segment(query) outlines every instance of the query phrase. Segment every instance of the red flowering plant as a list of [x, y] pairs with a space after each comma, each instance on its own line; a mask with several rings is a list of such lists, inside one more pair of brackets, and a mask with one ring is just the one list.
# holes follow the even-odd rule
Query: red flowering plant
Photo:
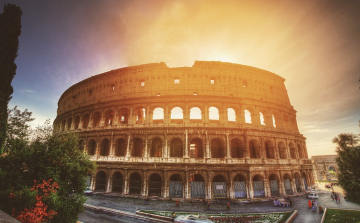
[[[52, 182], [52, 178], [47, 181], [43, 180], [42, 183], [34, 180], [34, 184], [32, 188], [15, 192], [10, 192], [9, 197], [9, 201], [11, 206], [13, 206], [12, 211], [12, 216], [23, 223], [46, 222], [53, 218], [53, 216], [58, 213], [48, 207], [47, 203], [53, 203], [56, 198], [56, 194], [59, 187], [57, 182]], [[24, 205], [28, 206], [22, 209], [22, 207], [20, 207]], [[24, 204], [22, 205], [15, 205], [13, 204]]]

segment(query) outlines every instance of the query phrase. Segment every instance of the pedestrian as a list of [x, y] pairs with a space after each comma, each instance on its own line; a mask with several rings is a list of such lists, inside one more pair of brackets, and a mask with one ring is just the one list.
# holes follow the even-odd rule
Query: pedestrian
[[173, 211], [172, 214], [172, 218], [175, 219], [176, 215], [175, 211]]
[[291, 208], [292, 206], [292, 201], [289, 197], [289, 202]]
[[338, 200], [338, 204], [340, 204], [340, 196], [338, 194], [337, 198]]
[[308, 207], [311, 208], [312, 208], [312, 204], [311, 200], [308, 200]]
[[177, 200], [176, 203], [176, 207], [179, 207], [179, 200]]
[[332, 201], [334, 201], [334, 196], [335, 195], [331, 194]]
[[338, 194], [334, 193], [334, 197], [336, 204], [338, 202], [337, 199], [337, 195]]
[[208, 200], [207, 205], [207, 209], [210, 210], [210, 202]]
[[228, 211], [230, 208], [230, 203], [228, 201], [227, 206]]

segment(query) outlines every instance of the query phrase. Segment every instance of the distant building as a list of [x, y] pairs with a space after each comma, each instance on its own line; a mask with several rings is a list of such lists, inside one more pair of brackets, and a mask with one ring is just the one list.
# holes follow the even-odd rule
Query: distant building
[[317, 181], [324, 181], [337, 180], [338, 171], [338, 167], [336, 161], [337, 155], [321, 155], [319, 156], [313, 156], [311, 157], [311, 161], [313, 169], [314, 179]]

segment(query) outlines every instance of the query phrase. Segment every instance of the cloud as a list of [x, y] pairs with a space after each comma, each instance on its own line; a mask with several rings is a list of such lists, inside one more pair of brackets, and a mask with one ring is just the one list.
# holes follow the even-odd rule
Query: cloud
[[25, 94], [34, 93], [35, 91], [34, 90], [26, 89], [22, 89], [21, 88], [20, 93]]

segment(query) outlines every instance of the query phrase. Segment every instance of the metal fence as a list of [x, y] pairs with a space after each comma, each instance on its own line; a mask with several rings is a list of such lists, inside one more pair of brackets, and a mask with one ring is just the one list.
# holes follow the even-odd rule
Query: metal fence
[[225, 198], [227, 197], [226, 182], [213, 182], [213, 198]]
[[192, 181], [191, 184], [191, 198], [205, 198], [205, 183], [202, 181]]
[[169, 184], [169, 196], [175, 198], [182, 198], [183, 196], [183, 185], [182, 181], [170, 181]]
[[247, 198], [246, 183], [247, 182], [234, 182], [235, 198]]

